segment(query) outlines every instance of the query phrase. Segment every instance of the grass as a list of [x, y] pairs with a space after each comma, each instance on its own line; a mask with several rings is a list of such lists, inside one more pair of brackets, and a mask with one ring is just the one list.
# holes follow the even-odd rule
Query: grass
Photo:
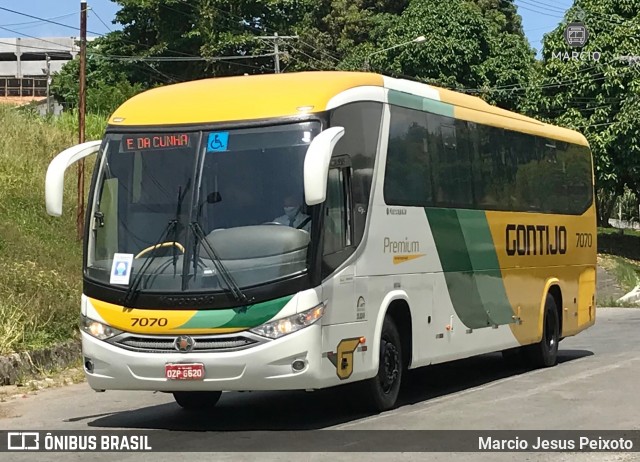
[[[73, 114], [66, 114], [59, 118], [46, 119], [32, 113], [5, 106], [0, 107], [0, 354], [28, 349], [40, 348], [74, 337], [76, 330], [81, 290], [81, 243], [76, 239], [75, 222], [76, 184], [73, 168], [65, 178], [65, 200], [62, 218], [48, 217], [44, 204], [44, 181], [46, 169], [50, 161], [58, 152], [77, 143], [77, 117]], [[106, 123], [106, 117], [87, 115], [87, 139], [99, 139]], [[86, 165], [90, 172], [91, 159]]]
[[627, 293], [640, 284], [640, 261], [633, 260], [615, 255], [600, 255], [598, 261], [599, 265], [601, 266], [615, 278], [621, 289]]
[[609, 227], [610, 228], [598, 227], [597, 230], [598, 235], [627, 235], [631, 236], [640, 237], [640, 231], [633, 229], [625, 229]]
[[613, 276], [625, 293], [630, 291], [640, 283], [640, 262], [619, 256], [611, 255], [600, 255], [599, 264]]

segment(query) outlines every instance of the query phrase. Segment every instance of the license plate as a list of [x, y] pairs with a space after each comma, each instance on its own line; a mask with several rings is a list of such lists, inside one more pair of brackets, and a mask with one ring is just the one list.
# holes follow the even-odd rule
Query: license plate
[[194, 363], [192, 364], [165, 364], [165, 377], [170, 380], [204, 380], [204, 365], [200, 363]]

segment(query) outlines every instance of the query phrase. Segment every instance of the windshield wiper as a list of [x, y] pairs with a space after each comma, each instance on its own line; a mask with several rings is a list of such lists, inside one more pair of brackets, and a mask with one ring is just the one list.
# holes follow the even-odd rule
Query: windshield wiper
[[139, 292], [138, 287], [140, 284], [145, 272], [158, 255], [159, 253], [154, 251], [167, 237], [172, 230], [177, 227], [177, 220], [170, 220], [160, 236], [156, 242], [151, 248], [152, 255], [148, 256], [136, 274], [134, 279], [125, 294], [123, 305], [126, 307], [131, 307], [131, 304]]
[[[189, 186], [191, 181], [190, 177], [185, 186], [184, 193], [182, 193], [182, 187], [178, 187], [178, 192], [176, 214], [174, 221], [176, 225], [175, 225], [173, 229], [174, 233], [174, 243], [177, 242], [179, 232], [178, 225], [180, 220], [180, 216], [182, 207], [182, 203], [188, 191]], [[174, 272], [174, 278], [177, 273], [177, 260], [176, 245], [173, 246], [172, 256]]]
[[197, 248], [198, 241], [200, 241], [204, 250], [212, 261], [219, 275], [235, 299], [239, 302], [247, 304], [251, 301], [247, 297], [241, 290], [229, 272], [223, 264], [220, 258], [211, 244], [207, 239], [199, 223], [193, 221], [190, 225], [195, 237], [194, 248]]
[[182, 193], [182, 187], [178, 187], [178, 193], [175, 219], [169, 221], [166, 227], [157, 241], [151, 248], [152, 255], [147, 258], [134, 278], [125, 295], [124, 302], [124, 306], [128, 306], [132, 303], [139, 292], [138, 288], [145, 272], [157, 256], [157, 253], [153, 251], [167, 238], [172, 230], [174, 231], [173, 250], [173, 256], [172, 258], [174, 270], [174, 278], [176, 274], [177, 255], [176, 252], [176, 245], [179, 230], [178, 229], [180, 215], [182, 207], [182, 203], [188, 191], [191, 179], [189, 178]]

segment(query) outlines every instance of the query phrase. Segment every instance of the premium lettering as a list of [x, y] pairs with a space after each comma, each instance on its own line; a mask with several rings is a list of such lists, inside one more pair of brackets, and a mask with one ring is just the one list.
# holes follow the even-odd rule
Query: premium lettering
[[386, 237], [384, 239], [384, 246], [383, 253], [411, 253], [420, 252], [420, 245], [419, 241], [409, 241], [407, 237], [405, 240], [396, 241]]

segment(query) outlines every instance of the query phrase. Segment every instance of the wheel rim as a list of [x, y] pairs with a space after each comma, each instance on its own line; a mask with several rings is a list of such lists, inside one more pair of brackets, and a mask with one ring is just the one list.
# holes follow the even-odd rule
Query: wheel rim
[[382, 390], [385, 394], [389, 394], [398, 379], [400, 367], [399, 360], [399, 354], [398, 350], [394, 344], [385, 341], [383, 347], [383, 353], [381, 359], [381, 368], [380, 382]]

